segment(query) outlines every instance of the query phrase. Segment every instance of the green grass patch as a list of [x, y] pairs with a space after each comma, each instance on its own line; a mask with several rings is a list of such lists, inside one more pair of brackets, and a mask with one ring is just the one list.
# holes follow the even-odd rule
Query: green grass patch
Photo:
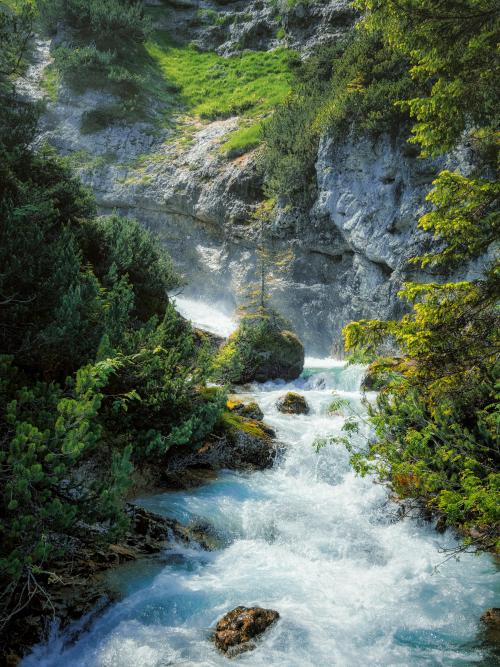
[[60, 73], [54, 64], [50, 64], [44, 70], [41, 82], [41, 86], [44, 91], [48, 97], [53, 103], [57, 101], [59, 87], [61, 79]]
[[157, 64], [169, 86], [178, 90], [181, 101], [187, 111], [201, 118], [210, 120], [238, 115], [249, 117], [262, 116], [271, 111], [275, 105], [283, 101], [290, 91], [289, 50], [282, 48], [267, 52], [249, 52], [226, 58], [211, 52], [202, 52], [190, 45], [179, 45], [174, 43], [165, 32], [156, 32], [155, 38], [145, 43], [146, 51]]
[[261, 141], [262, 135], [262, 124], [260, 121], [247, 126], [242, 127], [231, 134], [229, 139], [221, 146], [221, 151], [228, 159], [233, 159], [242, 155], [257, 147]]
[[150, 119], [164, 126], [172, 126], [181, 114], [205, 120], [212, 120], [238, 116], [242, 117], [242, 126], [228, 138], [221, 151], [230, 157], [243, 154], [259, 144], [261, 123], [288, 95], [291, 89], [291, 60], [296, 54], [285, 48], [268, 51], [247, 52], [226, 58], [211, 52], [202, 52], [192, 45], [174, 42], [166, 30], [157, 30], [143, 45], [135, 47], [121, 57], [119, 66], [114, 62], [101, 62], [108, 54], [94, 53], [93, 48], [76, 42], [72, 49], [62, 49], [58, 54], [55, 65], [46, 72], [44, 86], [51, 100], [57, 97], [58, 76], [64, 74], [77, 91], [88, 88], [105, 89], [117, 96], [119, 102], [90, 110], [83, 115], [82, 132], [89, 133], [97, 132], [114, 123]]

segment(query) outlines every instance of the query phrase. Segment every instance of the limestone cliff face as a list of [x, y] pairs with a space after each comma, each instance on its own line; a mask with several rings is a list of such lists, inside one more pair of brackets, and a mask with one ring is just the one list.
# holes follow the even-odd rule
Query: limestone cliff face
[[[189, 282], [186, 291], [234, 307], [241, 299], [245, 286], [254, 278], [256, 246], [260, 243], [260, 230], [250, 216], [263, 197], [253, 152], [231, 161], [222, 155], [219, 148], [239, 123], [236, 117], [204, 124], [187, 120], [182, 137], [170, 130], [160, 130], [152, 124], [115, 125], [87, 136], [80, 131], [83, 112], [114, 99], [98, 90], [79, 95], [62, 85], [56, 102], [49, 103], [40, 127], [40, 141], [47, 141], [71, 159], [84, 181], [94, 190], [101, 212], [117, 211], [137, 218], [161, 236], [174, 260]], [[281, 210], [263, 242], [277, 250], [292, 249], [294, 258], [278, 271], [273, 284], [273, 299], [303, 338], [310, 353], [326, 354], [338, 340], [341, 327], [348, 321], [365, 317], [393, 317], [403, 312], [396, 293], [408, 275], [407, 258], [423, 248], [424, 240], [415, 225], [425, 206], [425, 196], [436, 173], [446, 164], [468, 170], [466, 150], [441, 162], [417, 159], [402, 130], [396, 137], [382, 136], [376, 139], [348, 136], [337, 142], [326, 136], [321, 141], [317, 162], [317, 198], [311, 210], [300, 215]], [[225, 55], [243, 47], [270, 48], [276, 47], [276, 17], [268, 2], [174, 0], [171, 5], [170, 23], [179, 35], [188, 30], [201, 48], [212, 48]], [[283, 16], [292, 42], [306, 51], [317, 42], [334, 39], [350, 27], [355, 19], [346, 0], [320, 1], [299, 4]], [[36, 95], [36, 80], [42, 70], [40, 59], [50, 59], [49, 45], [40, 41], [37, 61], [28, 74], [29, 88]], [[200, 24], [200, 9], [211, 9], [228, 18], [210, 27]]]

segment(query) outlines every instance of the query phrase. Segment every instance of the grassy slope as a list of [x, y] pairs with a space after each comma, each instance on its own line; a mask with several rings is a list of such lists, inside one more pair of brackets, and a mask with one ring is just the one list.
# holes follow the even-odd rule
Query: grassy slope
[[179, 104], [189, 115], [209, 120], [237, 115], [242, 117], [242, 127], [230, 137], [223, 150], [242, 150], [251, 148], [258, 143], [260, 134], [260, 123], [290, 91], [289, 53], [285, 48], [267, 52], [248, 52], [228, 58], [222, 57], [212, 52], [201, 52], [192, 46], [175, 44], [165, 32], [156, 32], [153, 38], [146, 43], [146, 50], [162, 74], [165, 86], [157, 85], [157, 91], [161, 96], [163, 87], [167, 90], [176, 92]]
[[[144, 46], [131, 52], [120, 64], [142, 79], [140, 96], [135, 98], [124, 97], [116, 103], [88, 110], [81, 131], [93, 133], [114, 122], [133, 122], [148, 117], [153, 108], [161, 108], [161, 124], [172, 126], [180, 115], [207, 121], [234, 116], [241, 117], [240, 128], [229, 136], [221, 151], [229, 155], [239, 155], [256, 146], [260, 143], [262, 122], [269, 117], [276, 105], [283, 101], [291, 90], [290, 51], [282, 47], [272, 51], [248, 51], [232, 57], [222, 57], [213, 52], [202, 52], [190, 44], [175, 43], [167, 30], [156, 30]], [[56, 101], [60, 79], [57, 63], [53, 63], [47, 68], [42, 80], [42, 85], [49, 99]], [[107, 80], [96, 72], [91, 79], [83, 73], [73, 84], [80, 91], [88, 87], [112, 87]], [[164, 7], [147, 8], [153, 20], [165, 12]], [[0, 4], [16, 7], [21, 0], [0, 0]], [[158, 103], [151, 104], [151, 98]]]

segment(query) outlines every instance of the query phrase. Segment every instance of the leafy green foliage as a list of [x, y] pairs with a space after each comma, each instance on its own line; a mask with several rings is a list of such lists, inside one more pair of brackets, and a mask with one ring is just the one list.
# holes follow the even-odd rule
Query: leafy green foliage
[[419, 225], [424, 230], [432, 233], [435, 241], [446, 244], [442, 252], [430, 253], [413, 261], [423, 266], [444, 264], [456, 266], [470, 257], [475, 257], [487, 252], [490, 245], [498, 239], [500, 231], [500, 215], [498, 209], [498, 199], [500, 195], [500, 183], [488, 180], [476, 178], [467, 178], [456, 172], [442, 171], [427, 198], [433, 205], [433, 209], [421, 218]]
[[[500, 293], [498, 263], [493, 263], [481, 279], [451, 283], [407, 283], [401, 295], [413, 304], [413, 311], [400, 321], [364, 321], [352, 323], [345, 328], [346, 347], [350, 350], [362, 349], [374, 352], [389, 337], [403, 353], [399, 363], [379, 361], [379, 367], [392, 375], [392, 379], [379, 395], [376, 405], [369, 409], [377, 438], [365, 456], [358, 454], [355, 463], [362, 472], [373, 470], [401, 496], [421, 498], [430, 509], [441, 514], [446, 523], [465, 531], [467, 542], [484, 549], [495, 545], [500, 517], [497, 500], [500, 481], [498, 470], [499, 456], [499, 336], [498, 298]], [[494, 211], [498, 190], [497, 186], [479, 179], [467, 179], [457, 174], [442, 172], [428, 198], [438, 206], [420, 220], [421, 226], [434, 233], [443, 245], [443, 249], [416, 259], [421, 265], [452, 264], [476, 257], [490, 246], [498, 216]]]
[[[81, 368], [65, 388], [39, 382], [28, 386], [21, 386], [21, 378], [12, 364], [13, 358], [4, 356], [0, 360], [2, 367], [1, 406], [5, 421], [2, 429], [4, 440], [0, 452], [2, 491], [2, 549], [0, 557], [0, 572], [2, 579], [9, 576], [14, 582], [22, 576], [23, 569], [42, 565], [63, 551], [71, 534], [78, 532], [75, 521], [110, 520], [118, 526], [123, 524], [121, 505], [108, 500], [124, 492], [123, 480], [118, 472], [124, 470], [129, 471], [128, 460], [131, 448], [126, 448], [114, 461], [114, 468], [93, 485], [84, 485], [75, 474], [75, 466], [96, 450], [102, 434], [102, 428], [96, 418], [103, 398], [101, 391], [117, 362], [109, 361]], [[102, 494], [106, 494], [108, 502], [104, 506], [100, 503]], [[53, 539], [55, 534], [62, 535], [58, 541]]]
[[381, 31], [387, 43], [410, 59], [412, 77], [419, 83], [424, 94], [417, 97], [402, 98], [402, 104], [417, 121], [413, 127], [414, 141], [419, 143], [424, 155], [436, 155], [452, 148], [468, 123], [483, 125], [495, 117], [497, 103], [499, 73], [498, 56], [498, 34], [500, 17], [496, 0], [406, 0], [402, 1], [356, 0], [356, 6], [367, 13], [364, 23], [368, 30]]
[[0, 588], [0, 631], [14, 614], [25, 606], [38, 589], [37, 577], [57, 558], [64, 557], [77, 540], [96, 539], [96, 522], [107, 528], [100, 538], [113, 541], [126, 525], [123, 506], [134, 462], [161, 464], [170, 448], [197, 445], [213, 430], [226, 404], [223, 390], [205, 391], [210, 365], [209, 354], [170, 303], [166, 292], [179, 284], [179, 279], [158, 240], [135, 221], [115, 215], [97, 218], [93, 197], [70, 172], [67, 162], [46, 149], [35, 151], [31, 148], [37, 121], [37, 109], [6, 94], [0, 99], [0, 387]]
[[28, 2], [0, 3], [0, 42], [2, 46], [0, 50], [0, 94], [12, 77], [20, 75], [24, 69], [26, 48], [33, 34], [33, 30], [35, 13], [32, 4]]
[[355, 6], [366, 13], [364, 24], [368, 30], [383, 34], [385, 42], [411, 62], [411, 75], [418, 82], [423, 95], [401, 98], [402, 104], [416, 121], [413, 127], [414, 141], [420, 144], [423, 154], [438, 154], [451, 149], [469, 124], [484, 126], [492, 122], [497, 126], [498, 86], [499, 69], [498, 54], [498, 35], [500, 20], [497, 3], [493, 0], [356, 0]]

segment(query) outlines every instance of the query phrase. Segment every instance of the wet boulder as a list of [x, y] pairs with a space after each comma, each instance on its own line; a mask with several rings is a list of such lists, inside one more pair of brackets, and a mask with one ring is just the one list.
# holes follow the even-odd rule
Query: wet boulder
[[263, 633], [279, 619], [279, 613], [273, 610], [256, 607], [248, 608], [243, 606], [239, 606], [226, 614], [218, 621], [215, 632], [212, 638], [217, 648], [228, 657], [233, 657], [241, 653], [253, 650], [257, 645], [254, 640]]
[[279, 399], [276, 404], [277, 409], [282, 413], [286, 414], [307, 415], [310, 411], [309, 405], [303, 396], [295, 392], [288, 392], [287, 394]]
[[245, 418], [259, 421], [263, 421], [264, 415], [258, 404], [254, 400], [248, 403], [244, 403], [236, 399], [229, 399], [227, 403], [227, 409]]
[[168, 459], [165, 473], [171, 485], [174, 478], [176, 488], [183, 488], [182, 483], [187, 474], [194, 468], [200, 471], [204, 469], [208, 472], [225, 468], [236, 470], [259, 470], [272, 467], [277, 457], [283, 450], [283, 446], [276, 439], [274, 430], [261, 420], [251, 419], [242, 416], [235, 411], [227, 409], [222, 415], [214, 433], [202, 444], [194, 448], [189, 449], [177, 448]]
[[264, 415], [258, 404], [254, 401], [244, 405], [239, 414], [246, 418], [255, 420], [262, 421], [264, 417]]
[[484, 637], [488, 643], [500, 646], [500, 608], [489, 608], [481, 616], [481, 620], [483, 624]]
[[234, 469], [264, 469], [272, 466], [280, 448], [280, 444], [275, 440], [275, 431], [262, 421], [245, 418], [240, 415], [227, 412], [222, 416], [222, 423], [224, 430], [224, 440], [219, 440], [220, 455], [223, 462], [222, 466]]

